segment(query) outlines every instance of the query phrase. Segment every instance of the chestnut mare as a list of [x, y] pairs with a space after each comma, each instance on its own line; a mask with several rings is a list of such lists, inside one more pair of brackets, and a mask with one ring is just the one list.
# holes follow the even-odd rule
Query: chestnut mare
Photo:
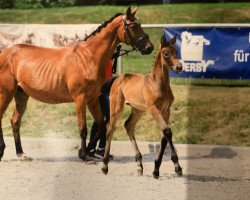
[[107, 138], [105, 155], [104, 155], [102, 171], [106, 174], [108, 173], [108, 165], [111, 142], [115, 129], [116, 123], [124, 108], [125, 103], [131, 106], [131, 113], [124, 125], [135, 152], [135, 158], [137, 162], [137, 170], [139, 174], [143, 174], [142, 156], [137, 145], [134, 134], [135, 125], [145, 111], [149, 112], [160, 126], [163, 134], [161, 141], [161, 145], [157, 159], [155, 161], [155, 168], [153, 174], [155, 178], [159, 178], [159, 170], [166, 145], [169, 143], [171, 150], [171, 159], [173, 162], [175, 167], [175, 171], [180, 177], [182, 174], [182, 169], [179, 164], [177, 155], [172, 142], [172, 133], [169, 126], [170, 108], [174, 100], [174, 97], [170, 85], [169, 70], [171, 69], [177, 73], [182, 72], [182, 65], [177, 58], [177, 52], [174, 47], [176, 40], [176, 36], [168, 43], [163, 35], [161, 41], [161, 45], [158, 49], [154, 62], [152, 72], [144, 76], [143, 75], [123, 74], [116, 79], [111, 87], [110, 96], [110, 122], [107, 131]]
[[[25, 158], [21, 144], [19, 131], [22, 117], [26, 108], [27, 103], [29, 96], [41, 102], [54, 104], [71, 102], [75, 102], [79, 128], [80, 128], [81, 143], [81, 147], [79, 151], [79, 158], [85, 160], [86, 156], [86, 139], [87, 135], [86, 116], [86, 106], [96, 121], [99, 125], [99, 133], [102, 126], [102, 116], [98, 99], [99, 94], [108, 61], [112, 56], [117, 45], [121, 42], [125, 43], [139, 50], [143, 54], [149, 54], [153, 51], [153, 46], [147, 34], [145, 34], [140, 24], [134, 16], [138, 8], [131, 10], [130, 6], [125, 14], [119, 13], [101, 25], [84, 40], [86, 41], [71, 44], [62, 48], [43, 48], [29, 45], [19, 44], [2, 51], [0, 55], [0, 122], [2, 121], [3, 114], [14, 97], [16, 104], [15, 110], [11, 120], [16, 148], [16, 153], [18, 157]], [[0, 123], [0, 161], [4, 153], [5, 145], [3, 138], [2, 128]], [[97, 138], [94, 141], [90, 142], [89, 146], [96, 142]]]

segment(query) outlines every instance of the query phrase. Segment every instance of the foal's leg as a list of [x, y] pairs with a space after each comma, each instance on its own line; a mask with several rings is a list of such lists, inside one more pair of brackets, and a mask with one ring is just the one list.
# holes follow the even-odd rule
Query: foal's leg
[[162, 135], [161, 146], [158, 155], [157, 159], [155, 161], [155, 168], [153, 174], [154, 178], [158, 178], [159, 176], [159, 169], [161, 164], [164, 151], [167, 144], [168, 141], [169, 143], [172, 151], [171, 154], [171, 158], [175, 165], [175, 171], [178, 175], [182, 175], [182, 170], [178, 162], [178, 157], [174, 149], [172, 141], [172, 134], [171, 130], [168, 126], [169, 110], [168, 113], [168, 117], [163, 117], [161, 113], [156, 107], [157, 106], [151, 106], [149, 109], [150, 114], [151, 114], [156, 121], [160, 126], [162, 130], [163, 136]]
[[78, 123], [80, 131], [81, 143], [81, 147], [79, 150], [79, 151], [78, 155], [80, 159], [85, 160], [86, 158], [86, 143], [87, 133], [86, 116], [86, 98], [84, 94], [80, 94], [82, 95], [79, 95], [75, 98], [76, 110], [78, 121]]
[[105, 152], [103, 160], [103, 165], [102, 170], [104, 174], [107, 174], [108, 172], [108, 166], [109, 158], [111, 143], [112, 138], [115, 131], [116, 125], [116, 123], [124, 108], [124, 106], [125, 100], [121, 90], [113, 89], [110, 91], [112, 92], [110, 96], [110, 121], [107, 129], [106, 136], [106, 143]]
[[17, 156], [21, 159], [28, 160], [32, 159], [24, 155], [22, 148], [20, 137], [20, 130], [21, 120], [24, 113], [26, 109], [27, 104], [29, 97], [22, 89], [23, 88], [19, 87], [18, 88], [15, 94], [14, 95], [14, 100], [15, 98], [16, 105], [11, 121], [15, 143], [16, 148], [16, 152]]
[[[172, 132], [170, 128], [165, 130], [164, 129], [163, 135], [164, 133], [164, 138], [166, 139], [169, 144], [171, 151], [171, 159], [173, 162], [175, 167], [175, 171], [178, 176], [182, 176], [182, 169], [179, 164], [178, 159], [178, 157], [172, 141]], [[169, 123], [170, 111], [169, 109], [167, 112], [163, 114], [163, 117], [164, 119], [167, 124]]]
[[135, 108], [131, 107], [131, 113], [129, 117], [126, 121], [124, 125], [131, 142], [135, 153], [135, 159], [137, 163], [137, 170], [139, 174], [139, 175], [143, 175], [142, 155], [141, 154], [139, 150], [138, 145], [137, 145], [134, 133], [135, 126], [137, 122], [138, 122], [141, 117], [143, 113], [143, 111], [141, 111]]

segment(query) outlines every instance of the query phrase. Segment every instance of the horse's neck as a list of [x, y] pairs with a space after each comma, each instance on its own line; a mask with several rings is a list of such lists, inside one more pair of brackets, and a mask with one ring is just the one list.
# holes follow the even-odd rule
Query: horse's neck
[[170, 85], [169, 70], [167, 68], [162, 66], [161, 57], [161, 50], [159, 47], [154, 61], [153, 68], [152, 72], [153, 78], [157, 83], [164, 84], [162, 85], [169, 87], [170, 89]]
[[86, 41], [87, 48], [93, 53], [91, 54], [98, 56], [99, 59], [97, 61], [99, 65], [103, 63], [106, 63], [112, 56], [116, 48], [116, 47], [120, 41], [119, 41], [117, 33], [120, 22], [119, 19], [114, 19], [113, 21], [109, 23], [106, 27], [101, 30], [100, 33], [97, 33], [96, 36], [92, 36], [91, 38]]

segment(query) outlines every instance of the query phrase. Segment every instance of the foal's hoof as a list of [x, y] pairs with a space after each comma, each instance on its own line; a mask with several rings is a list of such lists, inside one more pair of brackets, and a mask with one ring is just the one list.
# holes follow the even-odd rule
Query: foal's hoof
[[179, 167], [175, 169], [175, 173], [180, 177], [183, 175], [182, 170], [182, 169], [183, 168]]
[[142, 176], [143, 174], [143, 170], [142, 169], [138, 169], [137, 171], [139, 176]]
[[160, 178], [159, 177], [159, 171], [154, 171], [153, 173], [153, 177], [156, 179]]
[[25, 154], [23, 153], [21, 154], [17, 154], [18, 158], [18, 160], [23, 161], [32, 161], [33, 159]]
[[108, 173], [108, 168], [104, 167], [102, 167], [102, 171], [106, 176]]

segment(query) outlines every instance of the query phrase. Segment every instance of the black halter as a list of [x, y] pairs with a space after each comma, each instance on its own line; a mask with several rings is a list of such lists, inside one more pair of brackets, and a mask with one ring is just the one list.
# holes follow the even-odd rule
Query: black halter
[[130, 38], [132, 45], [131, 45], [133, 49], [138, 50], [136, 49], [141, 50], [145, 47], [142, 46], [146, 43], [144, 42], [149, 39], [149, 38], [148, 34], [144, 34], [141, 38], [140, 36], [135, 42], [133, 39], [129, 30], [128, 26], [132, 25], [133, 24], [138, 24], [140, 27], [140, 23], [136, 20], [135, 22], [132, 22], [128, 24], [126, 22], [126, 15], [124, 15], [123, 14], [122, 19], [124, 26], [124, 33], [125, 43], [128, 44], [126, 38], [127, 38], [126, 35]]

